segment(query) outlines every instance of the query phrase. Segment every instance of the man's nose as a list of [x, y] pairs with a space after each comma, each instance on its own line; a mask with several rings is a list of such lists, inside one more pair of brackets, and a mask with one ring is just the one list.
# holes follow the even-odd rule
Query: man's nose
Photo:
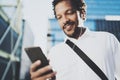
[[68, 19], [65, 15], [63, 18], [63, 24], [67, 24], [65, 23], [69, 21], [69, 17]]

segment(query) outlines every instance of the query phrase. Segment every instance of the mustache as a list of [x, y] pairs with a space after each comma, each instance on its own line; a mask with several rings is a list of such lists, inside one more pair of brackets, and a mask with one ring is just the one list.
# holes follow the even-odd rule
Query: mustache
[[72, 21], [65, 21], [67, 22], [63, 25], [63, 29], [64, 29], [66, 25], [72, 25], [76, 23]]

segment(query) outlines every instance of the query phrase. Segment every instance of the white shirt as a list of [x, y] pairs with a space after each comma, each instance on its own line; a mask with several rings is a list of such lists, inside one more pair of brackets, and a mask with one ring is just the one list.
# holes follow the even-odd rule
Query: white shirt
[[[120, 80], [120, 44], [114, 35], [111, 34], [107, 32], [99, 32], [89, 31], [89, 29], [87, 29], [83, 35], [78, 39], [77, 40], [72, 38], [66, 38], [68, 39], [75, 43], [94, 63], [103, 71], [108, 78], [110, 80], [115, 80], [115, 76], [117, 79], [118, 80]], [[57, 73], [56, 78], [57, 76], [57, 80], [101, 80], [96, 74], [95, 72], [91, 70], [91, 69], [76, 53], [64, 42], [55, 46], [51, 49], [49, 54], [50, 64]]]

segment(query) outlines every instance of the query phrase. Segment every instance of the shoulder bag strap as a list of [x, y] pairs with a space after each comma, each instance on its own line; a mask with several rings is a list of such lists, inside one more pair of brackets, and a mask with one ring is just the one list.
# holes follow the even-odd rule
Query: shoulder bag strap
[[[103, 80], [108, 80], [108, 79], [101, 69], [88, 57], [85, 53], [72, 42], [69, 40], [68, 41], [67, 39], [66, 44], [70, 45], [68, 46], [71, 47], [77, 54], [81, 59], [82, 57], [82, 59], [94, 72]], [[73, 49], [73, 47], [74, 47], [74, 48]]]

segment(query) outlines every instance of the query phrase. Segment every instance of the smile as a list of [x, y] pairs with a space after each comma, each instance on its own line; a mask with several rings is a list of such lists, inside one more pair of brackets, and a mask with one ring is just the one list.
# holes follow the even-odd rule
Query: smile
[[71, 31], [73, 27], [74, 26], [70, 25], [66, 24], [68, 25], [64, 26], [64, 29], [68, 30], [66, 31]]

